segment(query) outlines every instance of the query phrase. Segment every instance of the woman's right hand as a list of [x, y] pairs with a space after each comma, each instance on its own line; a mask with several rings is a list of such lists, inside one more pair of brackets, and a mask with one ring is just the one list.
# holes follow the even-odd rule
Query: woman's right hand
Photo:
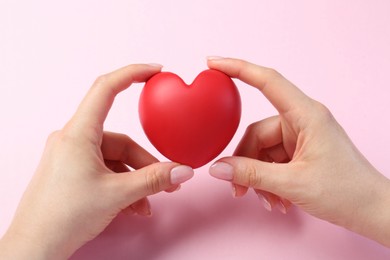
[[291, 202], [314, 216], [328, 221], [378, 241], [390, 247], [390, 181], [373, 167], [356, 148], [345, 132], [325, 106], [307, 96], [295, 86], [276, 71], [240, 60], [223, 58], [208, 59], [209, 67], [225, 73], [259, 89], [278, 111], [278, 115], [250, 125], [232, 157], [222, 158], [211, 166], [210, 173], [214, 177], [232, 182], [237, 188], [237, 195], [242, 195], [248, 188], [252, 188], [264, 196], [270, 209], [279, 203], [285, 211]]

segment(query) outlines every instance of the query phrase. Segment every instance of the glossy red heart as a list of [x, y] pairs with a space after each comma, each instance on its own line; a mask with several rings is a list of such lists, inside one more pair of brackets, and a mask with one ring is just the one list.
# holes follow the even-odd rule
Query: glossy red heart
[[223, 73], [216, 70], [205, 70], [199, 74], [191, 85], [187, 85], [180, 77], [173, 73], [163, 72], [157, 74], [147, 81], [141, 93], [139, 105], [139, 114], [142, 126], [148, 138], [158, 151], [170, 160], [197, 168], [209, 162], [222, 152], [231, 140], [236, 131], [239, 124], [241, 113], [241, 102], [239, 93], [232, 79]]

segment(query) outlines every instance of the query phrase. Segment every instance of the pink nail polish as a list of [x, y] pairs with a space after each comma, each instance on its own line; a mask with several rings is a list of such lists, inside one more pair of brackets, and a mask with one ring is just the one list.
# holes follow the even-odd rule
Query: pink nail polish
[[163, 65], [156, 63], [149, 63], [148, 65], [152, 67], [161, 68], [163, 67]]
[[207, 60], [210, 61], [215, 61], [225, 59], [223, 57], [219, 56], [207, 56]]
[[232, 183], [232, 194], [235, 199], [237, 196], [237, 192], [235, 184]]
[[170, 175], [171, 184], [180, 184], [190, 179], [194, 176], [194, 172], [192, 168], [188, 166], [183, 165], [179, 165], [171, 170]]
[[286, 214], [287, 214], [287, 209], [283, 202], [281, 200], [278, 207], [281, 213]]
[[152, 216], [152, 213], [150, 208], [149, 208], [144, 211], [146, 212], [143, 212], [145, 217], [146, 215], [147, 217]]
[[260, 200], [264, 201], [263, 202], [264, 207], [267, 211], [271, 212], [272, 210], [272, 206], [268, 199], [266, 198], [261, 194], [257, 194]]
[[210, 175], [211, 175], [216, 178], [229, 181], [233, 180], [233, 168], [230, 164], [223, 162], [217, 162], [211, 166], [209, 171]]

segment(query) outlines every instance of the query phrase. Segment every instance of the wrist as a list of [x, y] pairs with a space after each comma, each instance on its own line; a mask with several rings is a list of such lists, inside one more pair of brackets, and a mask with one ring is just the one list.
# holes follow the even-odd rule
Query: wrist
[[45, 255], [44, 248], [40, 247], [34, 242], [29, 241], [25, 237], [15, 234], [11, 234], [8, 231], [0, 241], [0, 259], [16, 259], [14, 260], [23, 259], [49, 259]]
[[364, 236], [374, 240], [390, 248], [390, 180], [375, 170], [377, 177], [375, 182], [371, 184], [367, 183], [368, 189], [368, 200], [366, 201], [367, 205], [362, 205], [362, 210], [356, 213], [356, 217], [353, 225], [349, 229]]
[[37, 233], [32, 236], [29, 235], [28, 232], [19, 232], [15, 230], [11, 227], [6, 233], [0, 241], [0, 259], [13, 259], [17, 260], [21, 259], [37, 259], [41, 260], [48, 259], [64, 259], [68, 258], [61, 254], [61, 250], [52, 245], [48, 238], [43, 237], [39, 237]]
[[383, 186], [383, 190], [380, 197], [377, 202], [376, 213], [376, 223], [372, 223], [378, 228], [374, 235], [377, 241], [386, 246], [390, 248], [390, 191], [390, 179], [385, 179]]

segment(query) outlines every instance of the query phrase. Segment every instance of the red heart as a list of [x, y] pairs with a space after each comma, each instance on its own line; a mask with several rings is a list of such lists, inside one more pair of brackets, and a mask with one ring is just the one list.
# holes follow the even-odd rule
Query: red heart
[[199, 74], [191, 85], [187, 85], [182, 79], [175, 74], [167, 72], [160, 72], [147, 81], [140, 96], [139, 113], [142, 126], [149, 140], [164, 156], [173, 161], [196, 168], [200, 167], [212, 160], [223, 151], [230, 141], [235, 133], [239, 124], [241, 113], [241, 102], [239, 93], [232, 79], [223, 73], [216, 70], [206, 70]]

